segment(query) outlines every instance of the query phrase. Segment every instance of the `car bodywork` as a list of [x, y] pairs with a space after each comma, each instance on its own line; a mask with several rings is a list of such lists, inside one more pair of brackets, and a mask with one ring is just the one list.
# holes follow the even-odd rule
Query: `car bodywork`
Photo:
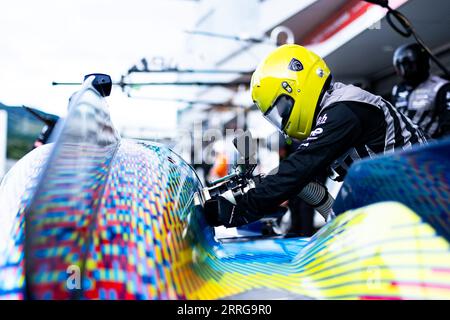
[[[0, 248], [0, 298], [12, 299], [316, 299], [397, 299], [450, 298], [449, 195], [449, 141], [401, 154], [358, 163], [352, 168], [336, 203], [340, 215], [310, 238], [280, 236], [228, 239], [218, 239], [211, 227], [206, 224], [201, 207], [194, 204], [194, 195], [202, 186], [193, 169], [167, 147], [149, 142], [121, 139], [110, 120], [105, 101], [88, 82], [71, 100], [68, 117], [56, 127], [54, 143], [37, 148], [20, 161], [5, 178], [0, 189], [0, 203], [4, 209], [3, 244]], [[403, 180], [403, 169], [410, 179]]]

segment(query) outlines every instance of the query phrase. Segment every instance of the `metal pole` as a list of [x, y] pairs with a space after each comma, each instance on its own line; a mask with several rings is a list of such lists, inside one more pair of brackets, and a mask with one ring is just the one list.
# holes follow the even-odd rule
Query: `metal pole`
[[[135, 83], [119, 82], [113, 83], [113, 85], [122, 87], [145, 86], [214, 86], [233, 87], [243, 85], [249, 85], [251, 81], [243, 81], [221, 82], [207, 82], [196, 81], [192, 82], [141, 82]], [[78, 86], [83, 83], [77, 82], [52, 82], [52, 86], [57, 86], [61, 85], [66, 86]]]

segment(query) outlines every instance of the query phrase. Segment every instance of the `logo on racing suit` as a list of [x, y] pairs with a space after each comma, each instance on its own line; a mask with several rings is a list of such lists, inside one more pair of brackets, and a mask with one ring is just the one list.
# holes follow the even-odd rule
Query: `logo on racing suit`
[[299, 146], [299, 150], [301, 150], [307, 148], [309, 145], [309, 143], [303, 143]]
[[316, 128], [315, 130], [311, 132], [309, 136], [306, 140], [305, 147], [307, 147], [308, 146], [310, 141], [312, 141], [317, 140], [319, 135], [325, 131], [321, 128]]
[[315, 130], [310, 133], [310, 134], [311, 137], [315, 137], [319, 135], [323, 132], [323, 129], [321, 128], [316, 128]]
[[327, 116], [325, 113], [322, 117], [321, 115], [317, 120], [316, 126], [317, 124], [317, 126], [325, 124], [327, 120]]

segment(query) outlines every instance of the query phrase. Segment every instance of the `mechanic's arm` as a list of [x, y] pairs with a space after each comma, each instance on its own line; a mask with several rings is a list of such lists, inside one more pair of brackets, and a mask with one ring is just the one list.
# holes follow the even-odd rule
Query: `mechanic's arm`
[[434, 138], [444, 137], [442, 136], [450, 135], [450, 84], [445, 84], [439, 91], [436, 97], [436, 107], [439, 112], [439, 128], [437, 134], [434, 135]]
[[361, 120], [357, 116], [345, 103], [338, 103], [327, 110], [323, 115], [322, 119], [326, 118], [326, 122], [318, 125], [312, 130], [310, 135], [301, 145], [298, 150], [280, 163], [277, 173], [266, 177], [255, 188], [250, 190], [237, 204], [235, 212], [239, 214], [249, 213], [253, 215], [261, 216], [268, 213], [272, 213], [283, 202], [296, 195], [322, 170], [330, 166], [332, 162], [354, 145], [356, 140], [362, 132]]

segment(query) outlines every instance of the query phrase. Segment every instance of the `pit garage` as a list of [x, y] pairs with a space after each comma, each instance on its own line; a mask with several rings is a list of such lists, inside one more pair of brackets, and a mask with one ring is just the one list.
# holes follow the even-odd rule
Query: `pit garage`
[[[57, 3], [44, 0], [23, 5], [22, 1], [1, 5], [8, 14], [0, 28], [9, 31], [1, 41], [0, 148], [0, 300], [154, 300], [280, 300], [421, 300], [450, 299], [450, 33], [450, 2], [443, 0], [367, 0], [253, 0], [241, 1], [192, 0], [107, 2], [82, 0]], [[174, 304], [173, 315], [214, 316], [214, 307]], [[255, 307], [251, 304], [227, 310], [234, 315], [269, 315], [272, 311], [270, 303]]]

